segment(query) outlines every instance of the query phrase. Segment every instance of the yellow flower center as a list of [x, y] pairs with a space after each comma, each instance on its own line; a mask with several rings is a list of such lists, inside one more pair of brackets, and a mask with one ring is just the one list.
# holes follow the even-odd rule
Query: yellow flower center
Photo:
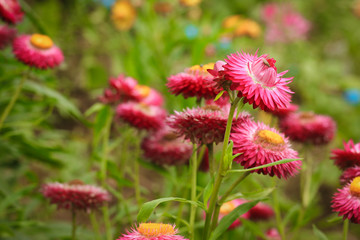
[[262, 141], [275, 145], [280, 145], [284, 144], [284, 139], [278, 134], [269, 130], [261, 130], [260, 132], [259, 130], [258, 136]]
[[221, 108], [219, 106], [215, 105], [205, 105], [201, 107], [202, 109], [212, 111], [221, 111]]
[[148, 96], [150, 94], [151, 90], [151, 88], [147, 86], [143, 85], [136, 85], [135, 88], [140, 94], [140, 96], [144, 98]]
[[141, 223], [137, 229], [138, 232], [142, 235], [148, 237], [155, 237], [163, 235], [174, 235], [176, 232], [173, 226], [169, 224], [155, 223]]
[[52, 47], [53, 46], [53, 42], [50, 37], [46, 36], [47, 35], [37, 34], [33, 34], [30, 39], [30, 43], [35, 47], [41, 49], [48, 49]]
[[350, 186], [350, 193], [354, 196], [360, 197], [360, 176], [359, 176], [355, 178], [354, 178], [351, 183]]
[[73, 180], [69, 182], [68, 181], [68, 185], [85, 185], [84, 182], [80, 181], [82, 180], [75, 179]]
[[197, 5], [202, 1], [200, 0], [180, 0], [180, 3], [184, 5], [184, 6], [188, 6], [188, 7], [192, 6], [196, 6]]
[[220, 213], [224, 215], [227, 215], [228, 214], [236, 208], [235, 204], [231, 201], [225, 203], [221, 206], [220, 211]]
[[193, 73], [208, 74], [207, 70], [209, 69], [213, 69], [214, 67], [214, 63], [207, 63], [209, 64], [199, 65], [195, 65], [187, 69], [187, 72], [190, 73], [195, 74]]

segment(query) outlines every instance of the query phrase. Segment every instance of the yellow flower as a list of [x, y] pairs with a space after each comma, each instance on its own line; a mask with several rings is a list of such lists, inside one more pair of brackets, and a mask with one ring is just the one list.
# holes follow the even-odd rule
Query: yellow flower
[[189, 7], [191, 6], [195, 6], [199, 4], [200, 4], [201, 0], [180, 0], [180, 3], [185, 6]]
[[136, 11], [133, 5], [127, 0], [117, 0], [114, 4], [112, 8], [112, 15], [111, 17], [116, 27], [120, 30], [129, 30], [133, 25], [135, 21], [136, 17]]
[[249, 36], [253, 38], [256, 38], [260, 36], [261, 34], [261, 29], [260, 25], [256, 22], [252, 20], [248, 19], [246, 19], [240, 22], [235, 30], [234, 35], [237, 36]]

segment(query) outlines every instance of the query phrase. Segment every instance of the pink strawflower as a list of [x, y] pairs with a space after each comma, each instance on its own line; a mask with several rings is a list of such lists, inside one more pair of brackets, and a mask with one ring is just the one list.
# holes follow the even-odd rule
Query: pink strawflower
[[23, 35], [16, 38], [13, 42], [13, 52], [17, 59], [22, 62], [32, 67], [35, 67], [41, 69], [53, 68], [57, 66], [63, 62], [64, 58], [62, 51], [57, 47], [49, 37], [44, 35], [38, 34], [34, 34], [32, 35]]
[[316, 144], [320, 145], [329, 143], [334, 137], [336, 129], [336, 124], [332, 118], [328, 116], [322, 115], [318, 115], [311, 112], [300, 112], [298, 113], [291, 113], [286, 117], [281, 119], [279, 124], [281, 129], [291, 140], [303, 143], [307, 142], [312, 144]]
[[[191, 109], [187, 109], [182, 112], [175, 111], [175, 114], [168, 117], [167, 121], [170, 127], [176, 130], [179, 135], [183, 136], [187, 139], [189, 139], [194, 143], [203, 144], [218, 143], [223, 142], [229, 111], [226, 108], [222, 109], [216, 105], [206, 105], [201, 108], [199, 107]], [[246, 113], [241, 113], [237, 119], [234, 115], [233, 121], [233, 125], [241, 124], [249, 119], [250, 115]]]
[[16, 35], [16, 29], [8, 27], [7, 25], [1, 25], [0, 23], [0, 50], [5, 48], [8, 44], [10, 44], [15, 37]]
[[271, 111], [287, 108], [291, 100], [291, 94], [293, 93], [288, 86], [293, 78], [282, 78], [288, 72], [286, 71], [278, 73], [275, 64], [275, 60], [267, 55], [257, 56], [257, 52], [253, 55], [241, 52], [243, 53], [231, 54], [225, 60], [227, 64], [223, 65], [225, 76], [224, 74], [225, 79], [231, 80], [231, 82], [235, 84], [234, 88], [230, 86], [231, 89], [236, 88], [239, 92], [239, 97], [244, 97], [244, 102], [253, 105], [253, 109], [259, 107], [264, 110]]
[[274, 211], [272, 207], [264, 203], [261, 202], [257, 204], [254, 207], [249, 210], [249, 215], [250, 220], [254, 221], [263, 220], [267, 220], [273, 217], [274, 215]]
[[358, 143], [354, 144], [353, 140], [349, 140], [348, 143], [344, 142], [344, 149], [338, 149], [332, 150], [332, 154], [331, 159], [335, 160], [335, 166], [336, 164], [339, 168], [344, 169], [358, 165], [360, 166], [360, 143]]
[[291, 113], [292, 113], [296, 112], [299, 108], [299, 106], [294, 104], [292, 104], [290, 103], [287, 108], [276, 109], [276, 110], [270, 112], [270, 113], [279, 118], [283, 118], [287, 116]]
[[277, 42], [284, 43], [294, 42], [298, 40], [305, 40], [308, 36], [311, 26], [310, 22], [307, 20], [289, 4], [285, 4], [269, 3], [264, 6], [262, 10], [262, 17], [266, 24], [265, 41], [268, 43], [273, 43]]
[[227, 107], [231, 106], [230, 105], [230, 100], [229, 96], [227, 92], [224, 92], [220, 98], [215, 101], [213, 100], [215, 99], [207, 99], [205, 102], [206, 105], [216, 105], [222, 108]]
[[124, 234], [116, 240], [189, 240], [179, 235], [177, 235], [177, 230], [174, 225], [159, 223], [140, 223], [138, 227], [132, 229], [125, 234]]
[[111, 104], [115, 104], [121, 102], [131, 101], [142, 102], [148, 105], [163, 106], [163, 98], [160, 93], [153, 89], [147, 86], [138, 84], [137, 80], [133, 78], [126, 76], [122, 74], [115, 78], [111, 77], [109, 81], [110, 88], [105, 89], [104, 95], [100, 97], [100, 100], [105, 103]]
[[349, 183], [348, 182], [353, 180], [355, 177], [359, 177], [360, 175], [360, 166], [353, 166], [355, 167], [350, 167], [345, 170], [344, 171], [340, 178], [340, 182], [343, 184]]
[[356, 177], [349, 183], [341, 189], [338, 189], [338, 192], [333, 195], [332, 205], [333, 211], [338, 212], [338, 216], [343, 216], [343, 220], [348, 219], [353, 223], [360, 224], [360, 177]]
[[181, 94], [185, 98], [191, 97], [195, 97], [199, 99], [203, 98], [208, 99], [214, 99], [220, 90], [215, 89], [215, 85], [213, 81], [213, 77], [207, 72], [208, 69], [212, 69], [215, 64], [211, 64], [201, 65], [203, 66], [197, 65], [187, 69], [183, 72], [179, 73], [168, 78], [168, 83], [166, 84], [172, 94], [177, 95]]
[[44, 184], [41, 191], [44, 196], [49, 199], [52, 204], [56, 204], [59, 208], [89, 211], [96, 208], [100, 207], [104, 203], [110, 201], [110, 196], [108, 192], [102, 188], [91, 185], [84, 185], [80, 180], [75, 180], [69, 183], [57, 183], [59, 182]]
[[123, 121], [138, 129], [143, 130], [158, 130], [164, 126], [164, 121], [167, 115], [165, 110], [160, 107], [156, 106], [148, 105], [142, 103], [132, 102], [126, 102], [118, 105], [116, 111], [117, 117]]
[[277, 229], [273, 228], [269, 229], [265, 234], [266, 238], [266, 240], [281, 240], [281, 237]]
[[14, 24], [19, 22], [22, 21], [24, 13], [22, 12], [21, 7], [17, 0], [0, 0], [0, 17], [5, 21], [11, 24]]
[[213, 69], [208, 69], [208, 71], [214, 78], [213, 80], [216, 84], [216, 88], [222, 90], [220, 89], [229, 90], [236, 90], [236, 89], [238, 86], [238, 84], [233, 82], [226, 77], [226, 75], [224, 67], [226, 64], [226, 62], [220, 60], [216, 62]]
[[145, 158], [149, 159], [152, 162], [159, 165], [181, 165], [187, 163], [191, 156], [193, 148], [191, 143], [182, 139], [178, 137], [174, 130], [168, 127], [164, 127], [164, 128], [154, 133], [150, 133], [146, 138], [144, 138], [141, 144], [141, 147], [144, 153]]
[[[224, 203], [220, 208], [219, 216], [219, 220], [231, 212], [237, 207], [247, 202], [246, 200], [240, 199], [235, 199]], [[241, 221], [239, 218], [249, 219], [249, 212], [246, 212], [237, 219], [230, 225], [228, 229], [230, 230], [235, 228], [241, 225]]]
[[[242, 154], [233, 160], [241, 164], [246, 169], [255, 167], [275, 162], [284, 159], [294, 159], [298, 158], [298, 153], [291, 148], [289, 141], [283, 134], [278, 132], [277, 130], [262, 123], [258, 123], [251, 121], [246, 121], [241, 125], [233, 127], [230, 139], [234, 142], [233, 153], [236, 154], [238, 153]], [[254, 172], [272, 176], [276, 175], [279, 178], [287, 178], [298, 172], [302, 164], [301, 160], [282, 164], [256, 170]]]

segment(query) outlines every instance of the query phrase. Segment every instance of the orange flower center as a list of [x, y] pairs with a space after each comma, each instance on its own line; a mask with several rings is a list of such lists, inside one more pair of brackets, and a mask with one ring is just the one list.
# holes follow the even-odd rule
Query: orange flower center
[[205, 105], [201, 107], [201, 108], [205, 110], [216, 111], [221, 111], [221, 108], [219, 106], [215, 105]]
[[197, 73], [205, 75], [208, 74], [207, 70], [209, 69], [213, 69], [214, 67], [214, 63], [207, 63], [209, 64], [199, 65], [195, 65], [187, 69], [187, 72], [191, 74], [193, 74]]
[[46, 36], [47, 35], [37, 34], [33, 34], [30, 39], [30, 43], [35, 47], [41, 49], [48, 49], [52, 47], [53, 46], [53, 42], [50, 37]]
[[260, 132], [259, 130], [258, 136], [261, 141], [275, 145], [281, 145], [285, 143], [283, 138], [278, 134], [269, 130], [261, 130]]
[[220, 213], [224, 215], [227, 215], [228, 214], [236, 208], [235, 204], [231, 201], [225, 203], [221, 206], [220, 211]]
[[351, 183], [350, 186], [350, 193], [354, 196], [360, 197], [360, 176], [359, 176], [355, 178], [354, 178]]
[[151, 92], [151, 88], [147, 86], [143, 85], [136, 85], [135, 88], [139, 93], [142, 98], [143, 98], [147, 97], [150, 93]]
[[80, 181], [82, 180], [75, 179], [67, 183], [70, 185], [84, 185], [84, 182]]
[[137, 229], [138, 232], [142, 235], [148, 237], [155, 237], [163, 235], [174, 235], [176, 232], [173, 226], [169, 224], [155, 223], [141, 223]]
[[310, 120], [314, 119], [315, 115], [313, 112], [302, 112], [299, 116], [302, 121], [312, 121]]

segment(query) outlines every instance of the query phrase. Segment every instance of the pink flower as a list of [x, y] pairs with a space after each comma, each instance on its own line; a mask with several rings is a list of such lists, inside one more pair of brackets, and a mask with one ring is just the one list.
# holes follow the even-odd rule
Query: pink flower
[[[252, 121], [247, 121], [240, 125], [233, 127], [230, 139], [234, 142], [233, 153], [235, 154], [239, 153], [242, 154], [233, 160], [241, 164], [246, 169], [255, 167], [275, 162], [284, 159], [294, 159], [298, 158], [298, 153], [291, 148], [289, 141], [284, 135], [280, 133], [275, 129], [269, 127], [262, 123], [256, 123]], [[287, 178], [295, 174], [300, 168], [302, 163], [301, 160], [287, 163], [265, 168], [254, 170], [254, 172], [272, 176], [276, 175], [279, 178]]]
[[292, 78], [281, 78], [286, 74], [287, 70], [278, 74], [275, 65], [275, 60], [265, 55], [258, 57], [256, 53], [253, 55], [245, 53], [230, 54], [225, 61], [228, 63], [223, 66], [225, 70], [225, 78], [231, 80], [231, 82], [236, 84], [235, 86], [238, 91], [239, 89], [239, 97], [244, 97], [244, 102], [253, 105], [253, 109], [259, 107], [264, 110], [273, 111], [279, 109], [287, 108], [291, 100], [291, 93], [293, 93], [287, 85], [292, 81]]
[[196, 97], [199, 99], [203, 98], [208, 99], [212, 99], [216, 96], [219, 91], [215, 87], [215, 85], [213, 81], [213, 77], [207, 72], [208, 69], [212, 69], [214, 65], [210, 63], [202, 66], [198, 65], [192, 67], [185, 70], [185, 71], [169, 77], [167, 85], [171, 93], [177, 96], [177, 95], [181, 94], [185, 98], [192, 97]]
[[292, 113], [296, 112], [299, 108], [299, 106], [294, 104], [292, 104], [290, 103], [287, 108], [283, 108], [272, 111], [270, 113], [279, 118], [283, 118], [287, 116], [291, 113]]
[[166, 117], [166, 111], [161, 108], [162, 107], [147, 105], [142, 103], [130, 102], [126, 102], [118, 105], [116, 112], [118, 118], [136, 128], [143, 130], [158, 130], [164, 126], [164, 121]]
[[266, 240], [281, 240], [281, 237], [278, 231], [276, 230], [278, 229], [272, 228], [268, 230], [265, 235], [267, 237]]
[[299, 40], [305, 40], [307, 37], [310, 30], [311, 26], [310, 22], [305, 19], [302, 15], [295, 10], [288, 4], [281, 4], [269, 3], [264, 6], [262, 12], [263, 19], [266, 24], [266, 29], [265, 38], [266, 42], [271, 43], [279, 42], [284, 43], [293, 42]]
[[5, 48], [8, 44], [10, 44], [15, 37], [16, 35], [16, 29], [8, 27], [7, 25], [0, 25], [0, 50]]
[[116, 240], [189, 240], [179, 235], [177, 235], [177, 230], [174, 225], [159, 223], [140, 223], [139, 226], [133, 229], [126, 234], [124, 234]]
[[360, 166], [353, 166], [355, 167], [350, 167], [345, 170], [344, 171], [340, 178], [340, 182], [343, 184], [349, 183], [348, 182], [353, 180], [355, 177], [359, 177], [360, 175]]
[[14, 24], [19, 22], [22, 21], [24, 13], [22, 12], [21, 7], [18, 2], [17, 0], [0, 0], [0, 17], [5, 21], [11, 24]]
[[264, 203], [261, 202], [257, 204], [254, 207], [249, 210], [249, 215], [250, 220], [254, 221], [261, 220], [267, 220], [273, 217], [274, 215], [274, 211], [271, 206], [268, 205]]
[[301, 112], [299, 113], [291, 113], [286, 117], [281, 119], [279, 124], [281, 129], [291, 140], [304, 143], [307, 142], [320, 145], [329, 143], [333, 139], [336, 129], [336, 124], [332, 118], [328, 116], [322, 115], [318, 115], [311, 112]]
[[360, 177], [356, 177], [349, 183], [341, 189], [338, 189], [338, 192], [333, 195], [332, 205], [333, 211], [338, 212], [338, 216], [343, 216], [343, 219], [349, 219], [352, 223], [360, 224]]
[[35, 67], [41, 69], [53, 68], [59, 65], [63, 62], [64, 58], [61, 50], [55, 45], [54, 45], [52, 40], [47, 36], [39, 34], [35, 34], [31, 35], [23, 35], [16, 38], [13, 42], [13, 52], [17, 59], [22, 62], [32, 67]]
[[59, 182], [44, 184], [41, 190], [43, 196], [49, 199], [51, 203], [56, 204], [60, 208], [80, 210], [84, 210], [89, 211], [96, 208], [100, 207], [104, 202], [110, 201], [110, 196], [107, 191], [99, 187], [91, 185], [84, 185], [80, 180], [74, 180], [73, 182], [67, 183], [57, 183]]
[[173, 130], [168, 127], [166, 127], [154, 133], [150, 133], [147, 137], [142, 140], [141, 147], [143, 150], [145, 158], [149, 159], [152, 162], [159, 165], [179, 165], [187, 163], [191, 156], [193, 148], [191, 143], [182, 139], [177, 136]]
[[342, 149], [338, 149], [332, 150], [332, 154], [331, 159], [335, 160], [335, 166], [336, 164], [339, 168], [344, 169], [358, 165], [360, 166], [360, 143], [358, 143], [354, 144], [353, 140], [349, 140], [348, 143], [344, 142], [344, 150]]
[[[240, 199], [235, 199], [224, 203], [220, 208], [219, 216], [219, 220], [231, 212], [236, 208], [241, 205], [247, 202], [246, 200]], [[249, 212], [246, 212], [237, 219], [230, 225], [228, 229], [230, 230], [235, 228], [241, 225], [241, 221], [239, 218], [249, 219]]]
[[[201, 108], [199, 107], [191, 109], [187, 109], [182, 112], [175, 111], [175, 114], [168, 117], [167, 121], [170, 127], [176, 130], [177, 133], [181, 136], [185, 136], [186, 139], [190, 139], [194, 143], [203, 144], [218, 143], [223, 141], [228, 117], [228, 109], [222, 109], [216, 105], [206, 105]], [[249, 119], [250, 115], [246, 113], [242, 113], [237, 119], [234, 115], [233, 125], [241, 124]]]

